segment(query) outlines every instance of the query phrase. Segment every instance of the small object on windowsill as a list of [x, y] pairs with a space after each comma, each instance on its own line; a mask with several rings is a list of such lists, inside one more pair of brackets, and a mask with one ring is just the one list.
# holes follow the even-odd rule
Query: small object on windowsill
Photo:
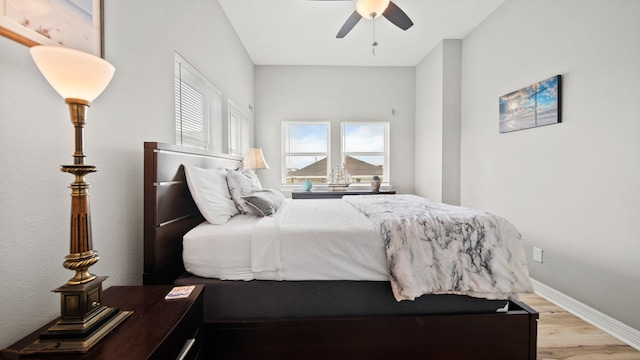
[[380, 192], [381, 180], [379, 177], [374, 175], [370, 181], [371, 185], [372, 192]]
[[191, 285], [193, 286], [179, 286], [175, 287], [165, 296], [165, 300], [184, 299], [188, 298], [191, 293], [195, 288], [195, 286]]
[[327, 180], [328, 182], [328, 186], [334, 191], [346, 191], [347, 187], [352, 183], [352, 179], [350, 175], [344, 167], [336, 167], [328, 176]]
[[310, 191], [313, 185], [311, 181], [309, 179], [305, 179], [302, 183], [302, 185], [301, 187], [303, 191]]

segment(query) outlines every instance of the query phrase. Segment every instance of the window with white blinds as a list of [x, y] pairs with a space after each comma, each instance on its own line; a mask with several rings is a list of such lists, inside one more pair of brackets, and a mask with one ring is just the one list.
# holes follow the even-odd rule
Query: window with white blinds
[[181, 56], [175, 52], [175, 99], [176, 121], [176, 144], [218, 152], [222, 152], [223, 142], [222, 119], [222, 93], [215, 86]]
[[231, 155], [243, 156], [249, 146], [249, 119], [247, 114], [231, 101], [228, 101], [228, 153]]

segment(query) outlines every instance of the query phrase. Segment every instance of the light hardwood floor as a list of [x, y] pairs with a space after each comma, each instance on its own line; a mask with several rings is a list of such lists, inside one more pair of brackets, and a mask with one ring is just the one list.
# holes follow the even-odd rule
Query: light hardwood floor
[[537, 348], [538, 360], [552, 359], [581, 360], [640, 360], [640, 352], [582, 320], [536, 294], [521, 294], [522, 301], [539, 312], [540, 316], [538, 324], [538, 343]]

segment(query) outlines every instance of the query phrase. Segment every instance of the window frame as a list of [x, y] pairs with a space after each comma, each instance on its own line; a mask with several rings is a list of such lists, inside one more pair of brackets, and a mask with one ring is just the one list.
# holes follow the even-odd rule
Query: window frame
[[[390, 185], [391, 181], [390, 174], [390, 121], [342, 121], [340, 124], [340, 154], [341, 164], [344, 164], [346, 160], [346, 156], [383, 156], [383, 165], [382, 184], [386, 185]], [[360, 151], [356, 152], [349, 152], [345, 151], [345, 126], [350, 125], [384, 125], [384, 152], [364, 152]], [[368, 182], [366, 185], [369, 186]]]
[[[287, 156], [326, 156], [327, 160], [327, 175], [331, 168], [331, 126], [331, 121], [282, 121], [281, 126], [281, 186], [285, 187], [288, 186], [297, 186], [300, 184], [288, 183], [287, 180]], [[290, 152], [286, 152], [287, 128], [290, 125], [311, 125], [315, 126], [320, 125], [326, 125], [327, 131], [327, 136], [326, 153], [318, 152], [312, 153]]]
[[228, 100], [227, 144], [227, 154], [236, 156], [243, 157], [249, 146], [250, 139], [249, 132], [249, 115], [245, 112], [236, 104], [232, 101]]

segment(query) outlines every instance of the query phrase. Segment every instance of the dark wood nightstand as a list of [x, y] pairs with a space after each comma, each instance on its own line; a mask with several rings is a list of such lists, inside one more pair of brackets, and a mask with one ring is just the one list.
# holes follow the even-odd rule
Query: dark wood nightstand
[[299, 191], [292, 191], [292, 199], [320, 199], [337, 198], [341, 198], [347, 195], [387, 195], [396, 194], [396, 190], [381, 190], [378, 192], [374, 192], [370, 190], [347, 190], [341, 191], [323, 190], [319, 190], [303, 191], [297, 190]]
[[133, 314], [109, 334], [88, 353], [75, 355], [23, 355], [18, 352], [37, 339], [39, 334], [51, 326], [55, 320], [4, 350], [0, 351], [0, 359], [45, 359], [49, 360], [68, 359], [78, 360], [83, 359], [177, 359], [184, 353], [183, 359], [197, 359], [201, 346], [198, 335], [202, 321], [204, 285], [197, 285], [188, 299], [164, 300], [164, 297], [174, 286], [113, 286], [103, 291], [103, 301], [106, 305], [124, 310], [133, 310]]

